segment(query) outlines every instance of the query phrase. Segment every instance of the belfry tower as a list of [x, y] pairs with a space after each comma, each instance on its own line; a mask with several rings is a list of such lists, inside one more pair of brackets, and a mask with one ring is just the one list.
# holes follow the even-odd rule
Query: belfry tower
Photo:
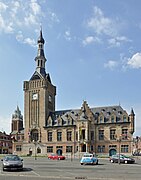
[[52, 84], [50, 76], [46, 71], [45, 66], [46, 60], [44, 52], [44, 44], [45, 42], [42, 34], [42, 30], [40, 30], [40, 35], [37, 42], [38, 44], [38, 50], [36, 58], [35, 56], [36, 67], [35, 71], [29, 81], [24, 81], [23, 89], [24, 91], [24, 120], [25, 124], [24, 139], [24, 146], [26, 145], [28, 148], [28, 144], [36, 141], [44, 144], [46, 141], [46, 132], [44, 129], [49, 113], [55, 111], [55, 103], [56, 87]]

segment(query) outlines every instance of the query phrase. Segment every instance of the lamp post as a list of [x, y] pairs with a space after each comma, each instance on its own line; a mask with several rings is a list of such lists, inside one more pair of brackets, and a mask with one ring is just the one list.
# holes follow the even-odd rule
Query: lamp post
[[35, 160], [37, 160], [36, 149], [36, 143], [38, 143], [34, 140], [33, 139], [33, 143], [35, 146]]
[[118, 164], [120, 164], [120, 149], [121, 139], [121, 135], [120, 135], [118, 140], [117, 140], [119, 143], [119, 155], [118, 160]]

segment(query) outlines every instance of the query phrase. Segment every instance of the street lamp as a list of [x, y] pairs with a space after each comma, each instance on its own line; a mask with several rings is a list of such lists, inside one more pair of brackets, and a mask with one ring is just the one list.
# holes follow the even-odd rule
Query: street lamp
[[34, 140], [33, 139], [33, 143], [35, 146], [35, 160], [37, 160], [36, 149], [37, 142]]
[[120, 135], [118, 140], [117, 140], [119, 143], [119, 153], [118, 162], [120, 165], [120, 149], [121, 139], [121, 135]]

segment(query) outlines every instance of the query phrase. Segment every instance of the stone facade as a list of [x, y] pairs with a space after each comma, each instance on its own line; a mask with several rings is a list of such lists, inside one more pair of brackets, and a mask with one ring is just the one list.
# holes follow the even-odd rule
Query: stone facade
[[[62, 154], [70, 156], [79, 156], [85, 152], [92, 152], [101, 155], [110, 155], [120, 152], [128, 154], [132, 154], [132, 147], [134, 128], [135, 115], [133, 109], [131, 109], [131, 113], [129, 114], [119, 105], [115, 106], [111, 106], [90, 108], [86, 101], [83, 102], [80, 109], [65, 110], [59, 111], [55, 111], [55, 105], [56, 87], [52, 84], [50, 76], [47, 72], [46, 74], [45, 65], [46, 59], [44, 53], [44, 40], [42, 35], [42, 31], [40, 31], [40, 35], [38, 41], [38, 51], [36, 59], [35, 57], [36, 65], [36, 69], [29, 81], [25, 81], [23, 86], [24, 94], [24, 138], [22, 142], [21, 150], [20, 154], [33, 155], [47, 155], [51, 153], [55, 153]], [[13, 151], [15, 151], [15, 145], [13, 145]], [[16, 143], [15, 141], [12, 143]]]

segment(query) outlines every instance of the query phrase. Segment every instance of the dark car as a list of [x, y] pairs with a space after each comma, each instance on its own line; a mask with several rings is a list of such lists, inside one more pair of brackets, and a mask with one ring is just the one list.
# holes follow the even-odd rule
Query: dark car
[[126, 163], [124, 164], [131, 163], [135, 163], [135, 160], [132, 158], [128, 156], [122, 154], [121, 153], [119, 157], [119, 154], [115, 155], [112, 155], [109, 160], [110, 160], [111, 163], [120, 163], [118, 162], [122, 163]]
[[48, 154], [48, 159], [59, 160], [65, 160], [65, 156], [61, 155], [53, 154], [53, 153], [49, 155]]
[[2, 165], [3, 171], [8, 170], [23, 170], [23, 159], [22, 159], [17, 155], [7, 155], [0, 161], [2, 161]]

